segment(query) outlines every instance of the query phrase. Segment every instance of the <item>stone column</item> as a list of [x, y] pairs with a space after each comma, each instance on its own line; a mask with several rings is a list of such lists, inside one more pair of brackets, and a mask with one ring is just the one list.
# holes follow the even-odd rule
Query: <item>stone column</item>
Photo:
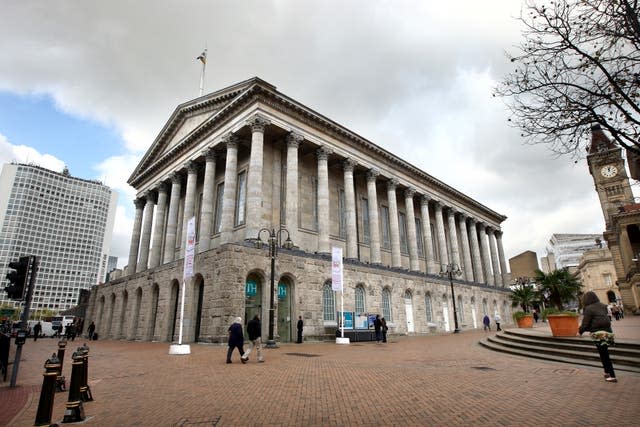
[[130, 245], [130, 249], [127, 270], [127, 274], [134, 274], [136, 271], [138, 255], [139, 250], [143, 213], [143, 209], [145, 204], [145, 200], [138, 198], [134, 200], [135, 210], [134, 224], [132, 234]]
[[481, 223], [478, 223], [478, 228], [480, 241], [480, 245], [481, 255], [483, 262], [485, 279], [485, 283], [491, 286], [495, 285], [494, 284], [494, 279], [492, 270], [491, 266], [489, 250], [486, 230], [485, 228], [485, 224]]
[[286, 138], [287, 143], [286, 176], [286, 192], [285, 215], [285, 222], [290, 238], [295, 245], [299, 247], [300, 243], [298, 236], [299, 220], [299, 187], [298, 150], [300, 145], [303, 140], [303, 136], [292, 131]]
[[424, 243], [427, 273], [432, 274], [438, 274], [440, 270], [436, 268], [435, 257], [434, 253], [435, 253], [432, 240], [431, 227], [428, 205], [430, 198], [428, 195], [423, 195], [421, 199], [421, 208], [422, 224]]
[[387, 195], [389, 206], [389, 221], [392, 258], [392, 267], [396, 267], [398, 268], [402, 267], [400, 245], [398, 214], [396, 195], [396, 188], [399, 182], [395, 179], [391, 179], [387, 181]]
[[404, 190], [407, 226], [407, 239], [410, 262], [410, 271], [419, 271], [420, 268], [418, 256], [417, 235], [416, 230], [413, 197], [416, 191], [414, 188], [408, 188]]
[[445, 229], [443, 219], [442, 206], [439, 201], [434, 201], [435, 210], [436, 228], [438, 243], [439, 247], [440, 263], [440, 269], [442, 269], [442, 266], [449, 264], [449, 259], [447, 250]]
[[255, 115], [246, 123], [251, 127], [252, 133], [251, 147], [249, 168], [247, 180], [247, 206], [246, 229], [245, 239], [256, 239], [259, 231], [263, 226], [262, 214], [263, 178], [263, 170], [264, 154], [263, 152], [265, 127], [271, 122], [259, 115]]
[[149, 251], [151, 236], [151, 232], [155, 202], [155, 198], [152, 192], [150, 191], [145, 194], [146, 202], [143, 217], [143, 221], [140, 245], [140, 252], [138, 262], [136, 268], [136, 272], [145, 271], [148, 267]]
[[180, 248], [180, 257], [184, 258], [186, 249], [187, 237], [188, 222], [195, 214], [196, 191], [198, 167], [194, 161], [188, 161], [185, 166], [188, 172], [187, 179], [186, 189], [184, 210]]
[[163, 234], [167, 207], [167, 184], [164, 182], [160, 182], [156, 188], [158, 195], [156, 215], [154, 229], [152, 239], [152, 246], [149, 264], [149, 268], [157, 267], [160, 263], [161, 259]]
[[492, 264], [493, 268], [494, 283], [496, 287], [502, 287], [502, 280], [501, 273], [499, 265], [495, 235], [495, 230], [492, 228], [487, 228], [487, 231], [489, 239], [489, 244], [491, 259]]
[[502, 275], [502, 288], [509, 283], [508, 273], [507, 269], [506, 260], [503, 247], [502, 239], [502, 235], [503, 235], [502, 231], [496, 231], [495, 234], [497, 242], [499, 262]]
[[225, 138], [225, 142], [227, 147], [226, 159], [225, 176], [223, 195], [223, 202], [221, 220], [221, 244], [231, 243], [233, 239], [233, 232], [235, 217], [236, 191], [237, 173], [238, 136], [229, 133]]
[[476, 227], [476, 220], [472, 218], [470, 220], [469, 231], [471, 247], [471, 255], [473, 267], [475, 281], [479, 283], [483, 283], [485, 282], [483, 270], [483, 266], [478, 237], [478, 231]]
[[370, 239], [370, 264], [381, 264], [380, 239], [380, 231], [378, 207], [376, 180], [380, 172], [374, 169], [370, 169], [367, 173], [367, 186], [369, 205]]
[[211, 238], [213, 223], [213, 212], [215, 197], [215, 179], [217, 155], [213, 148], [211, 147], [204, 151], [205, 159], [205, 166], [201, 212], [199, 240], [198, 248], [200, 253], [209, 250], [211, 245]]
[[464, 213], [459, 213], [459, 221], [460, 237], [462, 244], [462, 256], [461, 256], [463, 263], [464, 276], [467, 281], [474, 281], [473, 273], [473, 269], [471, 257], [469, 238], [467, 229], [466, 216]]
[[330, 252], [329, 229], [329, 200], [328, 167], [328, 157], [329, 151], [326, 147], [322, 147], [317, 150], [318, 166], [318, 252], [322, 254], [327, 254]]
[[456, 265], [460, 269], [464, 268], [462, 267], [458, 243], [455, 215], [457, 211], [452, 207], [448, 211], [448, 220], [449, 234], [451, 253], [451, 263]]
[[167, 227], [165, 244], [164, 257], [163, 261], [165, 264], [171, 262], [175, 259], [175, 253], [177, 226], [180, 200], [182, 183], [182, 175], [178, 172], [173, 172], [170, 176], [172, 184], [167, 223]]
[[346, 246], [346, 258], [351, 259], [358, 259], [357, 225], [356, 218], [356, 209], [355, 192], [353, 172], [356, 162], [352, 159], [347, 159], [343, 161], [344, 178], [346, 226], [347, 239]]

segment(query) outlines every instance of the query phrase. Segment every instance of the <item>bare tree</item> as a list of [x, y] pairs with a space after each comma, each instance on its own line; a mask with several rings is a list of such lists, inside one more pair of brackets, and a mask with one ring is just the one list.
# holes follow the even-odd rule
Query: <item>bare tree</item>
[[522, 135], [528, 143], [549, 145], [550, 149], [557, 154], [568, 154], [575, 158], [582, 157], [586, 151], [579, 149], [589, 142], [591, 125], [598, 124], [609, 133], [616, 143], [640, 155], [640, 25], [638, 19], [638, 0], [562, 0], [542, 2], [528, 0], [518, 19], [524, 26], [523, 32], [524, 41], [517, 47], [519, 51], [516, 55], [506, 54], [515, 67], [495, 89], [494, 96], [504, 97], [512, 113], [509, 121], [522, 130]]

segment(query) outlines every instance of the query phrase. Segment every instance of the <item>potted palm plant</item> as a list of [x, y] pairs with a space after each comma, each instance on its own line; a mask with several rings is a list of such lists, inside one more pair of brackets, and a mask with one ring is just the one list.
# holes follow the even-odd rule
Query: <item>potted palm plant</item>
[[549, 323], [553, 336], [576, 336], [578, 331], [578, 316], [577, 312], [565, 310], [565, 305], [573, 301], [578, 299], [582, 286], [575, 276], [565, 268], [558, 270], [554, 270], [547, 274], [537, 269], [535, 278], [538, 288], [539, 293], [550, 303], [552, 307], [546, 309], [543, 315]]
[[517, 311], [512, 314], [519, 328], [529, 328], [533, 327], [533, 314], [529, 312], [529, 308], [537, 298], [537, 294], [532, 284], [527, 280], [518, 279], [512, 288], [509, 297], [512, 302], [512, 307], [521, 307], [523, 311]]

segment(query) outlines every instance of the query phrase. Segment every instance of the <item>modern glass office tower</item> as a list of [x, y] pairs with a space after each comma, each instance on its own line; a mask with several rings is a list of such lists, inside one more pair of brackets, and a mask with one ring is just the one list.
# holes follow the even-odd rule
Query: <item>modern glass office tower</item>
[[20, 305], [9, 299], [3, 289], [7, 285], [6, 274], [9, 262], [22, 256], [35, 255], [39, 257], [39, 267], [31, 307], [37, 309], [63, 310], [76, 305], [79, 292], [103, 281], [106, 273], [118, 194], [98, 181], [72, 177], [67, 170], [59, 173], [34, 165], [12, 163], [3, 165], [0, 177], [0, 304]]

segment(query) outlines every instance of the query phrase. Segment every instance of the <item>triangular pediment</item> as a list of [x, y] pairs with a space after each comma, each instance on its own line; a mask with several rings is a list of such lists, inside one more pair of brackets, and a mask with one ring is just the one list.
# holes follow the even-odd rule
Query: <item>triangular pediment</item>
[[274, 86], [256, 77], [255, 77], [179, 105], [174, 111], [171, 116], [137, 166], [128, 181], [132, 186], [136, 178], [151, 166], [160, 161], [182, 146], [184, 142], [223, 111], [239, 97], [252, 87], [259, 85], [275, 90]]

